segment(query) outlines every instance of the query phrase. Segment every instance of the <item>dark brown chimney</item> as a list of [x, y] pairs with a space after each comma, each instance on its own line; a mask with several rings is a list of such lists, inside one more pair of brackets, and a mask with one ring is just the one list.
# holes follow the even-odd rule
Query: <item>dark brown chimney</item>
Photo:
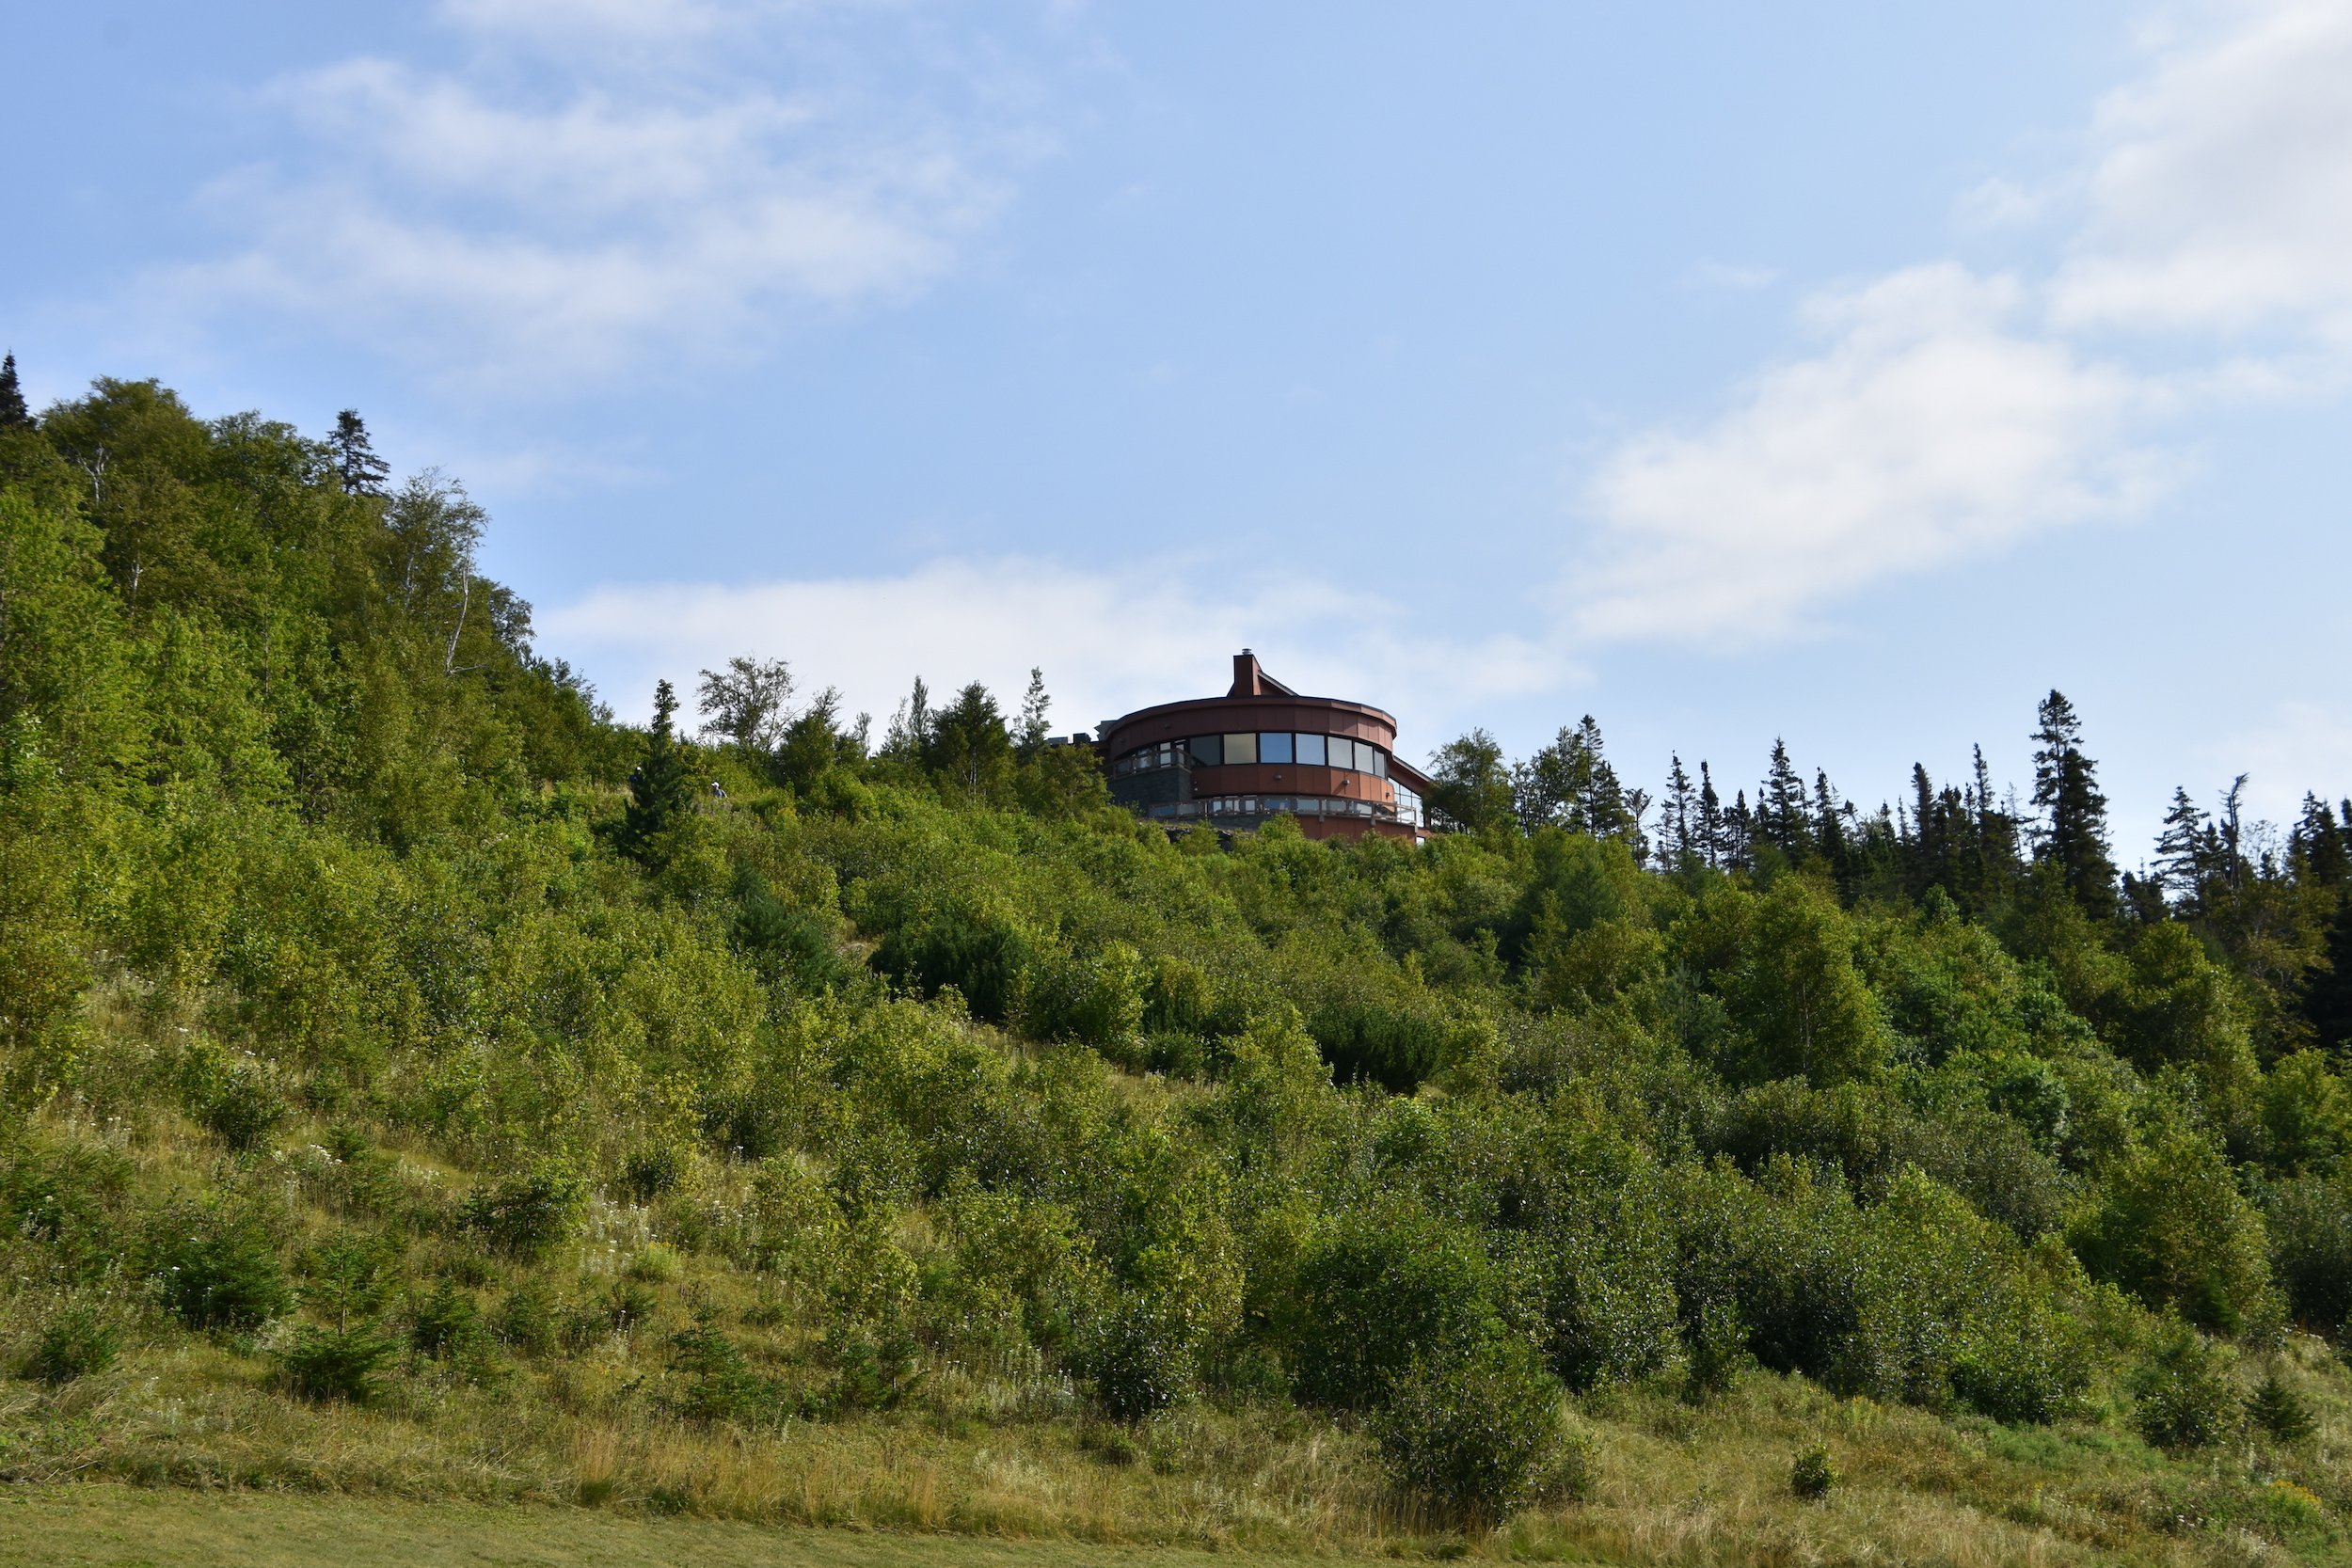
[[1262, 695], [1262, 676], [1258, 661], [1251, 650], [1246, 649], [1234, 657], [1233, 665], [1234, 674], [1232, 686], [1228, 695], [1232, 697]]
[[1295, 696], [1294, 690], [1264, 673], [1251, 650], [1245, 648], [1234, 659], [1234, 679], [1228, 697], [1268, 695]]

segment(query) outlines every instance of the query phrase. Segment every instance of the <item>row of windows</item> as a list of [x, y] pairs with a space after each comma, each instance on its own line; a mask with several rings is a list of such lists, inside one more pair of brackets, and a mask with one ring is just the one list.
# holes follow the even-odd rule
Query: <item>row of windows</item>
[[1290, 732], [1259, 732], [1204, 736], [1159, 742], [1120, 756], [1113, 770], [1120, 775], [1168, 767], [1212, 767], [1254, 764], [1290, 764], [1334, 767], [1388, 777], [1388, 754], [1372, 744], [1341, 736]]

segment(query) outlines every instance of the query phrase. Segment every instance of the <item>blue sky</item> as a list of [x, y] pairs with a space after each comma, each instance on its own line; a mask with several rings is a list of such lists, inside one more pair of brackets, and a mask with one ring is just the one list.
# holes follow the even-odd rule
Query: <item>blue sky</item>
[[2352, 793], [2344, 498], [2352, 471], [2352, 0], [2177, 6], [1019, 5], [727, 0], [456, 0], [371, 8], [0, 8], [14, 122], [0, 329], [39, 402], [103, 374], [159, 375], [205, 414], [253, 406], [317, 431], [357, 404], [396, 467], [455, 472], [495, 517], [483, 565], [536, 604], [544, 650], [581, 666], [624, 715], [644, 712], [651, 683], [754, 650], [885, 717], [913, 676], [1017, 690], [1042, 665], [1061, 728], [1217, 687], [1245, 642], [1286, 681], [1394, 708], [1414, 752], [1483, 723], [1520, 753], [1589, 710], [1629, 779], [1655, 787], [1672, 752], [1753, 781], [1775, 735], [1866, 805], [1901, 793], [1912, 762], [1956, 776], [1981, 741], [1998, 780], [2027, 783], [2033, 703], [2055, 684], [2084, 712], [2130, 863], [2177, 783], [2207, 798], [2248, 770], [2261, 809], [2283, 819], [2306, 788]]

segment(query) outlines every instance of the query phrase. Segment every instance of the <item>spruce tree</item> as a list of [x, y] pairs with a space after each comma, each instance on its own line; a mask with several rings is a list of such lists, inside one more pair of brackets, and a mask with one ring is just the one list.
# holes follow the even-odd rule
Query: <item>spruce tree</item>
[[365, 425], [357, 410], [347, 408], [339, 413], [335, 431], [326, 443], [335, 455], [335, 466], [346, 494], [379, 496], [385, 494], [384, 484], [389, 474], [389, 466], [373, 451]]
[[695, 790], [687, 769], [685, 749], [675, 738], [673, 717], [678, 703], [670, 682], [659, 681], [655, 700], [655, 721], [646, 739], [644, 757], [628, 780], [630, 796], [619, 834], [620, 847], [634, 859], [650, 865], [664, 858], [666, 834], [691, 811]]
[[9, 352], [0, 361], [0, 430], [36, 428], [37, 422], [30, 413], [22, 391], [13, 354]]
[[1701, 768], [1699, 844], [1708, 865], [1712, 868], [1727, 868], [1726, 845], [1726, 824], [1719, 794], [1712, 784], [1709, 764], [1703, 758]]
[[1775, 738], [1766, 779], [1760, 785], [1755, 815], [1756, 836], [1775, 846], [1793, 860], [1803, 859], [1810, 848], [1805, 785], [1794, 768], [1783, 740]]
[[2312, 1025], [2318, 1045], [2336, 1056], [2339, 1069], [2352, 1065], [2352, 895], [2339, 893], [2337, 906], [2326, 934], [2323, 966], [2314, 967], [2304, 982], [2302, 1003], [2305, 1016]]
[[2306, 885], [2323, 888], [2338, 887], [2352, 874], [2352, 850], [2330, 805], [2307, 792], [2303, 803], [2301, 817], [2292, 836], [2290, 854], [2298, 879]]
[[2096, 788], [2095, 763], [2082, 752], [2080, 720], [2064, 695], [2054, 689], [2038, 707], [2035, 804], [2046, 812], [2036, 860], [2052, 865], [2080, 909], [2096, 920], [2110, 917], [2116, 909], [2116, 869], [2111, 859], [2106, 816], [2106, 799]]
[[1672, 757], [1668, 792], [1664, 801], [1661, 826], [1661, 852], [1669, 867], [1685, 873], [1707, 860], [1703, 849], [1693, 843], [1693, 814], [1698, 810], [1695, 789], [1677, 754]]

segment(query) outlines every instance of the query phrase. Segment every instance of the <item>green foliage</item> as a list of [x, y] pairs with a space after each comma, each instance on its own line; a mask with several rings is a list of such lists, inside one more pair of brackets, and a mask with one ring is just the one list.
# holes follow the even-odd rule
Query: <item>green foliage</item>
[[716, 1326], [715, 1314], [707, 1309], [698, 1312], [692, 1325], [670, 1336], [671, 1370], [690, 1381], [678, 1402], [679, 1412], [690, 1419], [705, 1421], [751, 1418], [778, 1403], [779, 1392], [771, 1383], [752, 1373], [739, 1346]]
[[2230, 1353], [2186, 1327], [2178, 1327], [2165, 1337], [2134, 1380], [2136, 1402], [2132, 1417], [2137, 1432], [2153, 1445], [2172, 1451], [2194, 1450], [2220, 1442], [2236, 1425], [2242, 1405], [2230, 1373]]
[[2246, 1401], [2246, 1414], [2250, 1422], [2280, 1443], [2295, 1444], [2313, 1433], [2316, 1424], [2302, 1400], [2280, 1380], [2273, 1369]]
[[1524, 1343], [1503, 1338], [1479, 1346], [1467, 1354], [1416, 1360], [1398, 1376], [1372, 1424], [1384, 1459], [1398, 1484], [1429, 1496], [1444, 1512], [1472, 1526], [1492, 1525], [1526, 1499], [1549, 1468], [1561, 1447], [1560, 1391]]
[[585, 1181], [560, 1162], [543, 1162], [532, 1170], [475, 1191], [465, 1201], [461, 1210], [462, 1222], [494, 1248], [514, 1258], [530, 1259], [541, 1256], [568, 1237], [585, 1196]]
[[1839, 1477], [1832, 1454], [1825, 1444], [1816, 1443], [1799, 1451], [1792, 1465], [1790, 1485], [1793, 1494], [1802, 1499], [1814, 1502], [1825, 1498], [1837, 1483]]
[[364, 1406], [375, 1402], [382, 1393], [379, 1373], [399, 1350], [396, 1342], [379, 1333], [372, 1322], [345, 1328], [324, 1328], [306, 1324], [296, 1330], [293, 1343], [278, 1354], [278, 1363], [289, 1386], [300, 1396], [319, 1402], [338, 1401]]
[[445, 1359], [463, 1354], [477, 1346], [485, 1331], [478, 1304], [472, 1293], [451, 1280], [443, 1280], [429, 1293], [414, 1301], [410, 1308], [409, 1345], [418, 1354], [434, 1359]]
[[1386, 1203], [1345, 1213], [1299, 1263], [1290, 1301], [1292, 1360], [1296, 1389], [1308, 1400], [1342, 1407], [1375, 1407], [1386, 1398], [1390, 1385], [1418, 1359], [1453, 1360], [1470, 1355], [1500, 1330], [1491, 1264], [1462, 1228], [1411, 1204]]
[[221, 1215], [182, 1213], [164, 1216], [165, 1234], [158, 1239], [150, 1275], [161, 1307], [196, 1328], [250, 1329], [283, 1311], [293, 1300], [275, 1243], [258, 1222]]
[[2109, 1176], [2099, 1206], [2085, 1216], [2073, 1240], [2092, 1275], [2122, 1285], [2153, 1307], [2175, 1309], [2194, 1323], [2232, 1332], [2259, 1308], [2269, 1289], [2267, 1239], [2261, 1214], [2246, 1200], [2221, 1153], [2206, 1136], [2177, 1126], [2163, 1132], [2126, 1164]]
[[1745, 1037], [1731, 1072], [1751, 1083], [1801, 1076], [1816, 1085], [1873, 1077], [1886, 1065], [1893, 1043], [1881, 1008], [1855, 963], [1856, 934], [1834, 899], [1801, 878], [1784, 877], [1756, 902], [1748, 937], [1748, 956], [1726, 986], [1726, 1006]]
[[24, 1376], [60, 1386], [112, 1367], [120, 1345], [120, 1330], [96, 1303], [81, 1302], [62, 1306], [48, 1316], [24, 1364]]
[[[2061, 698], [2042, 711], [2043, 820], [2030, 836], [1984, 776], [1868, 817], [1776, 748], [1763, 786], [1731, 799], [1677, 769], [1656, 863], [1589, 721], [1515, 769], [1483, 733], [1441, 752], [1433, 804], [1470, 830], [1422, 843], [1309, 841], [1291, 824], [1180, 843], [1112, 808], [1091, 749], [1045, 746], [1041, 677], [1013, 724], [977, 685], [935, 709], [920, 685], [878, 750], [829, 691], [795, 709], [782, 662], [745, 656], [705, 683], [707, 745], [680, 736], [666, 689], [649, 731], [617, 725], [569, 671], [532, 652], [528, 607], [474, 570], [485, 516], [447, 476], [383, 483], [356, 415], [325, 442], [249, 415], [204, 422], [155, 383], [108, 382], [0, 437], [0, 1229], [15, 1291], [78, 1302], [142, 1278], [165, 1336], [221, 1330], [227, 1354], [269, 1323], [289, 1389], [362, 1403], [403, 1380], [487, 1375], [490, 1337], [526, 1356], [667, 1357], [645, 1404], [706, 1421], [901, 1407], [949, 1364], [1057, 1409], [1074, 1386], [1122, 1422], [1194, 1398], [1357, 1412], [1379, 1430], [1399, 1482], [1470, 1518], [1494, 1518], [1538, 1484], [1557, 1399], [1683, 1371], [1704, 1400], [1756, 1364], [1849, 1394], [2025, 1423], [2097, 1418], [2159, 1312], [2219, 1332], [2340, 1328], [2352, 1310], [2352, 1115], [2332, 1048], [2328, 933], [2344, 929], [2345, 830], [2314, 801], [2282, 858], [2248, 852], [2234, 816], [2181, 815], [2162, 870], [2117, 909], [2095, 775]], [[2238, 1419], [2225, 1368], [2190, 1334], [2141, 1368], [2137, 1418], [2170, 1447], [2208, 1441]], [[715, 1282], [763, 1303], [741, 1334], [670, 1322]], [[589, 1172], [641, 1212], [594, 1211], [599, 1257], [576, 1275], [565, 1245], [590, 1231]], [[771, 1353], [809, 1369], [792, 1397], [754, 1370]]]

